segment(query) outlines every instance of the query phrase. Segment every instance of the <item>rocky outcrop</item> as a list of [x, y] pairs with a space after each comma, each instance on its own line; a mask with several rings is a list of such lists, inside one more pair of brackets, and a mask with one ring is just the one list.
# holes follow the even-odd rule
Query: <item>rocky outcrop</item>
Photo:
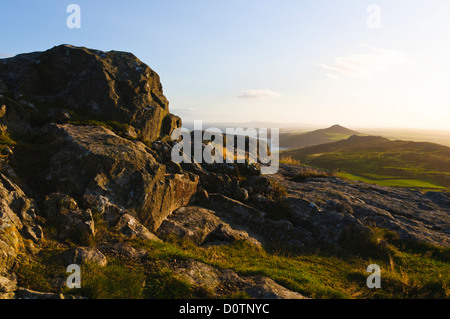
[[[100, 119], [104, 121], [114, 121], [129, 125], [134, 128], [139, 136], [144, 139], [153, 140], [168, 136], [174, 128], [181, 127], [181, 120], [169, 113], [168, 102], [163, 92], [159, 77], [154, 71], [130, 53], [114, 51], [106, 52], [67, 45], [61, 45], [44, 52], [38, 52], [20, 55], [0, 61], [0, 67], [1, 91], [13, 95], [23, 107], [31, 109], [34, 116], [38, 116], [43, 120], [54, 120], [57, 113], [61, 114], [67, 112], [70, 116], [81, 119]], [[54, 110], [63, 110], [58, 112]]]
[[[97, 226], [104, 227], [130, 240], [134, 239], [160, 241], [154, 233], [169, 214], [179, 208], [188, 205], [197, 192], [199, 176], [186, 171], [173, 172], [166, 168], [167, 154], [150, 145], [163, 145], [170, 152], [168, 141], [173, 130], [181, 126], [181, 119], [171, 114], [158, 75], [131, 53], [113, 51], [107, 52], [66, 45], [62, 45], [43, 52], [35, 52], [0, 60], [0, 131], [2, 138], [0, 157], [1, 172], [0, 181], [0, 274], [7, 274], [21, 253], [37, 253], [44, 232], [41, 225], [46, 225], [50, 238], [64, 244], [91, 245], [97, 236]], [[66, 252], [63, 263], [83, 263], [97, 260], [103, 265], [102, 253], [95, 248], [79, 247]], [[124, 245], [102, 246], [105, 252], [135, 257], [140, 254]]]
[[[279, 172], [271, 176], [261, 176], [261, 163], [182, 163], [172, 161], [171, 153], [176, 141], [170, 141], [169, 134], [181, 125], [181, 120], [171, 114], [157, 74], [131, 54], [117, 51], [106, 52], [64, 45], [47, 51], [20, 55], [0, 61], [0, 298], [69, 298], [57, 293], [42, 293], [19, 287], [21, 281], [12, 272], [20, 254], [26, 255], [28, 261], [38, 258], [66, 267], [72, 263], [105, 267], [123, 259], [141, 266], [157, 265], [159, 261], [153, 259], [152, 251], [165, 246], [161, 241], [186, 240], [200, 246], [194, 249], [227, 249], [234, 246], [216, 247], [240, 241], [256, 246], [251, 249], [321, 247], [342, 248], [346, 239], [355, 240], [361, 234], [369, 234], [374, 225], [393, 231], [402, 239], [425, 242], [450, 247], [450, 196], [446, 193], [389, 188], [342, 180], [309, 167], [282, 165]], [[243, 294], [252, 298], [272, 298], [303, 299], [302, 295], [282, 287], [269, 278], [261, 276], [244, 276], [227, 269], [217, 269], [198, 260], [163, 260], [178, 277], [195, 287], [210, 292], [217, 298]], [[54, 245], [51, 258], [36, 255], [50, 242]], [[211, 141], [203, 141], [202, 148], [206, 149]], [[247, 158], [259, 155], [244, 151]], [[55, 291], [62, 287], [58, 276]], [[172, 254], [162, 249], [161, 255]]]
[[[177, 164], [171, 161], [171, 152], [175, 142], [169, 139], [170, 132], [181, 126], [181, 120], [171, 114], [157, 74], [131, 54], [117, 51], [106, 52], [64, 45], [42, 52], [37, 52], [0, 60], [0, 130], [8, 144], [2, 147], [2, 164], [26, 189], [27, 194], [6, 174], [0, 175], [1, 220], [0, 227], [0, 271], [7, 273], [21, 252], [39, 245], [44, 232], [39, 223], [45, 225], [50, 238], [69, 249], [55, 258], [65, 266], [74, 263], [81, 265], [93, 263], [103, 267], [107, 265], [107, 256], [137, 260], [145, 259], [146, 251], [133, 248], [126, 241], [157, 241], [177, 237], [193, 241], [199, 245], [219, 245], [242, 240], [261, 247], [259, 234], [266, 232], [272, 234], [284, 228], [283, 223], [265, 220], [260, 211], [244, 203], [264, 188], [247, 189], [239, 185], [239, 177], [260, 175], [258, 164]], [[61, 298], [58, 294], [43, 294], [16, 287], [14, 291], [5, 288], [5, 294], [13, 293], [16, 298]], [[97, 231], [109, 233], [109, 238], [97, 239]], [[238, 285], [254, 285], [247, 278]], [[96, 242], [98, 247], [87, 247]], [[8, 165], [11, 161], [14, 172]]]
[[299, 240], [309, 244], [326, 243], [339, 245], [341, 239], [350, 230], [354, 233], [370, 231], [370, 227], [375, 226], [395, 232], [402, 240], [418, 241], [446, 247], [450, 247], [450, 207], [448, 201], [450, 197], [448, 193], [439, 193], [425, 192], [403, 188], [394, 188], [371, 185], [360, 182], [348, 181], [333, 177], [325, 178], [309, 178], [299, 181], [295, 178], [303, 168], [298, 166], [282, 165], [281, 170], [270, 178], [286, 187], [288, 195], [283, 202], [287, 213], [285, 218], [291, 222]]

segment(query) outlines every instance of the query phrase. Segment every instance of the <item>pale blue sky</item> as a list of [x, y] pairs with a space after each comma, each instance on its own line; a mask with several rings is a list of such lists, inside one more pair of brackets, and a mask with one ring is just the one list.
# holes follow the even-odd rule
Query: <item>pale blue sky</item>
[[[94, 0], [73, 1], [51, 0], [32, 1], [16, 0], [2, 3], [0, 15], [0, 56], [43, 50], [65, 43], [104, 50], [120, 50], [132, 52], [160, 75], [172, 111], [187, 121], [196, 119], [208, 122], [234, 121], [238, 122], [253, 121], [300, 122], [325, 126], [338, 123], [352, 127], [405, 127], [450, 129], [450, 62], [450, 2], [446, 0], [385, 0], [381, 1], [349, 0], [212, 0], [146, 0], [114, 1]], [[81, 7], [81, 29], [68, 29], [66, 7], [73, 2]], [[371, 3], [381, 7], [381, 29], [372, 29], [367, 26], [368, 13], [367, 8]]]

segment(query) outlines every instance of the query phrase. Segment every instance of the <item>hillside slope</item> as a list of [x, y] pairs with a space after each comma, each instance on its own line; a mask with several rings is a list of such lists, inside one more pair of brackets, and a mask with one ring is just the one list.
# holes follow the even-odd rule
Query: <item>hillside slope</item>
[[329, 170], [339, 170], [344, 177], [356, 178], [364, 181], [386, 186], [405, 186], [431, 188], [450, 187], [450, 148], [442, 145], [424, 142], [394, 141], [385, 138], [373, 136], [353, 136], [348, 139], [336, 142], [282, 152], [282, 156], [289, 156], [306, 164]]

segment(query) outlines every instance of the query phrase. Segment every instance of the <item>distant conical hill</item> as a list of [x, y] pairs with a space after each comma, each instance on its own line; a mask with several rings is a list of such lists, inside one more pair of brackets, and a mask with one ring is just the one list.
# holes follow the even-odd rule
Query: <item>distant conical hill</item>
[[325, 129], [321, 129], [313, 131], [306, 133], [285, 133], [280, 135], [280, 147], [285, 148], [298, 148], [311, 146], [329, 143], [346, 139], [354, 135], [363, 135], [360, 133], [344, 127], [340, 125], [335, 125]]

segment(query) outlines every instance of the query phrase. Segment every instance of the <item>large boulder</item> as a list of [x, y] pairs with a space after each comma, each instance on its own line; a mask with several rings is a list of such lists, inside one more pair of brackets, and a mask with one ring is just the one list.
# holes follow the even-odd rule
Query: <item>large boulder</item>
[[235, 225], [239, 225], [241, 230], [242, 229], [253, 235], [255, 234], [267, 241], [276, 242], [287, 242], [298, 238], [296, 236], [291, 222], [287, 220], [273, 220], [266, 217], [266, 212], [232, 199], [220, 194], [211, 194], [208, 207], [216, 212], [214, 213], [223, 220]]
[[221, 220], [214, 211], [195, 206], [189, 206], [180, 208], [170, 215], [162, 224], [158, 230], [157, 234], [164, 239], [168, 239], [172, 236], [190, 240], [199, 245], [213, 243], [229, 243], [239, 240], [243, 240], [260, 247], [261, 243], [257, 239], [250, 237], [246, 231], [237, 230], [232, 228], [229, 224]]
[[[121, 138], [111, 131], [103, 127], [64, 125], [51, 124], [46, 130], [60, 150], [51, 159], [45, 178], [49, 190], [81, 197], [103, 196], [109, 200], [109, 206], [121, 207], [123, 212], [128, 212], [135, 217], [151, 231], [156, 230], [167, 216], [178, 208], [187, 205], [192, 197], [197, 191], [198, 178], [192, 174], [166, 174], [166, 167], [155, 160], [147, 146], [140, 142]], [[118, 207], [115, 211], [121, 211]]]
[[114, 51], [106, 52], [68, 45], [61, 45], [44, 52], [37, 52], [18, 55], [14, 57], [0, 60], [0, 92], [7, 92], [17, 100], [27, 104], [24, 108], [28, 107], [30, 111], [39, 111], [43, 117], [52, 117], [51, 113], [55, 113], [55, 109], [65, 109], [70, 111], [76, 118], [97, 119], [104, 121], [113, 121], [131, 125], [142, 139], [155, 140], [169, 135], [173, 129], [181, 126], [181, 119], [169, 113], [168, 102], [164, 95], [158, 74], [137, 58], [131, 53]]

